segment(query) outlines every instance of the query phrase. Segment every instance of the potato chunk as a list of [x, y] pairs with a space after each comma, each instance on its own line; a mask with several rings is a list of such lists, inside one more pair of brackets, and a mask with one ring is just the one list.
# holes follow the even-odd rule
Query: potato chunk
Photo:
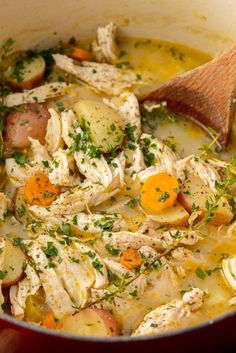
[[19, 246], [14, 246], [11, 240], [7, 239], [6, 238], [4, 253], [4, 270], [5, 276], [2, 283], [4, 287], [8, 287], [12, 285], [17, 283], [22, 277], [23, 275], [23, 264], [26, 259], [26, 258]]
[[78, 118], [80, 122], [90, 130], [90, 136], [93, 144], [104, 152], [109, 152], [111, 148], [115, 148], [121, 144], [123, 140], [123, 122], [119, 114], [114, 110], [101, 102], [89, 100], [83, 100], [75, 104], [74, 109]]
[[18, 59], [11, 68], [10, 72], [7, 79], [7, 83], [15, 90], [24, 89], [31, 89], [39, 85], [43, 79], [46, 67], [45, 61], [42, 56], [37, 56], [32, 58], [22, 58], [24, 59], [18, 58]]
[[[193, 212], [194, 207], [198, 207], [200, 212], [200, 218], [203, 218], [207, 210], [206, 205], [207, 202], [212, 203], [212, 200], [214, 200], [214, 194], [208, 185], [206, 185], [202, 179], [197, 176], [193, 175], [188, 177], [188, 178], [185, 182], [183, 187], [181, 187], [181, 192], [179, 195], [178, 200], [189, 213]], [[233, 216], [232, 210], [228, 200], [222, 197], [218, 203], [218, 207], [214, 211], [214, 215], [210, 221], [210, 223], [215, 225], [228, 224], [232, 220]]]
[[101, 336], [106, 337], [113, 336], [117, 336], [119, 333], [118, 325], [116, 320], [108, 311], [99, 309], [88, 308], [83, 310], [78, 313], [67, 318], [63, 323], [62, 330], [69, 333], [74, 334], [85, 336]]
[[45, 138], [48, 120], [51, 117], [47, 109], [44, 105], [35, 103], [30, 104], [25, 104], [21, 106], [21, 111], [16, 111], [8, 115], [6, 119], [6, 125], [5, 140], [7, 144], [10, 148], [17, 148], [21, 149], [29, 147], [30, 143], [28, 137], [30, 137], [39, 140], [40, 144], [45, 144]]

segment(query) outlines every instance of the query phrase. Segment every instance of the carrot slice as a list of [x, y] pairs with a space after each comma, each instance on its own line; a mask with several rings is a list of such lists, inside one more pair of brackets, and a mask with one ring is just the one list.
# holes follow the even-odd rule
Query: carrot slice
[[56, 322], [52, 313], [48, 313], [44, 319], [42, 323], [42, 327], [43, 325], [45, 328], [52, 329], [56, 329], [57, 327], [57, 326]]
[[123, 251], [119, 260], [120, 263], [128, 269], [130, 270], [134, 270], [136, 268], [141, 266], [141, 258], [138, 251], [135, 249], [128, 249], [124, 251]]
[[38, 173], [28, 179], [23, 189], [26, 198], [28, 202], [32, 205], [47, 206], [51, 204], [57, 197], [60, 192], [60, 188], [59, 187], [52, 184], [51, 183], [46, 175], [42, 173]]
[[69, 49], [69, 53], [66, 55], [69, 57], [76, 60], [91, 60], [92, 56], [92, 54], [88, 51], [84, 49], [76, 47], [72, 47], [74, 48]]
[[149, 214], [157, 214], [167, 208], [173, 206], [174, 202], [175, 202], [179, 192], [179, 187], [178, 180], [174, 177], [166, 173], [159, 173], [149, 177], [144, 183], [141, 189], [140, 200], [140, 204], [144, 211]]

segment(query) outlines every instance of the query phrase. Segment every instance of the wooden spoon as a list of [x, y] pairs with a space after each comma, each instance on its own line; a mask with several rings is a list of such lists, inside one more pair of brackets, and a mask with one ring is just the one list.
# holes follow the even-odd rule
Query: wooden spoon
[[228, 143], [233, 120], [236, 110], [236, 43], [232, 48], [210, 62], [180, 76], [170, 80], [161, 85], [154, 91], [145, 96], [142, 101], [146, 100], [159, 102], [166, 101], [168, 105], [173, 111], [187, 115], [195, 119], [206, 127], [210, 127], [220, 134], [219, 141], [224, 149]]

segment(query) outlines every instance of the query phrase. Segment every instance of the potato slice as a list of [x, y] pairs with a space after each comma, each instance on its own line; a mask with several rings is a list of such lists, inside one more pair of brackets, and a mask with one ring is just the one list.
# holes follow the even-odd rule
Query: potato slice
[[42, 56], [38, 56], [31, 58], [20, 58], [13, 64], [7, 79], [7, 83], [15, 90], [24, 89], [32, 89], [40, 84], [44, 76], [46, 68], [46, 64]]
[[45, 144], [45, 138], [47, 126], [50, 115], [47, 109], [43, 104], [33, 103], [24, 104], [20, 107], [23, 111], [14, 111], [7, 116], [5, 126], [6, 127], [5, 134], [5, 140], [6, 144], [10, 149], [14, 148], [23, 149], [29, 147], [30, 145], [29, 137], [39, 140], [40, 144]]
[[155, 215], [149, 215], [149, 218], [153, 219], [156, 222], [164, 225], [177, 226], [184, 226], [188, 224], [189, 214], [181, 204], [176, 203], [171, 207], [168, 208], [160, 212], [159, 214]]
[[23, 264], [26, 259], [25, 255], [22, 251], [19, 246], [14, 246], [11, 240], [10, 239], [6, 239], [4, 253], [4, 262], [3, 271], [5, 274], [5, 276], [2, 283], [3, 287], [8, 287], [19, 282], [22, 277], [24, 272], [23, 269]]
[[[181, 188], [181, 192], [179, 195], [178, 200], [190, 214], [193, 210], [193, 205], [199, 207], [200, 213], [200, 218], [203, 218], [206, 211], [206, 202], [207, 200], [211, 203], [214, 198], [214, 194], [210, 188], [204, 182], [200, 177], [192, 175], [188, 177], [184, 184]], [[221, 198], [218, 204], [218, 208], [214, 212], [215, 215], [210, 222], [212, 224], [219, 225], [224, 224], [228, 224], [232, 220], [233, 216], [232, 210], [230, 204], [225, 198]]]
[[89, 128], [90, 132], [90, 136], [93, 144], [104, 152], [109, 152], [111, 148], [114, 148], [122, 144], [123, 138], [123, 122], [119, 114], [114, 110], [101, 102], [90, 100], [83, 100], [75, 104], [74, 109], [78, 118], [85, 126]]
[[24, 189], [25, 188], [22, 187], [18, 188], [16, 193], [14, 205], [14, 214], [17, 220], [21, 223], [26, 225], [27, 224], [32, 222], [33, 218], [33, 217], [29, 211], [29, 205], [26, 200], [25, 196]]
[[119, 330], [118, 325], [116, 320], [107, 310], [88, 308], [83, 310], [78, 313], [67, 318], [64, 322], [61, 329], [66, 332], [73, 334], [85, 336], [100, 336], [104, 337], [115, 336], [119, 335]]

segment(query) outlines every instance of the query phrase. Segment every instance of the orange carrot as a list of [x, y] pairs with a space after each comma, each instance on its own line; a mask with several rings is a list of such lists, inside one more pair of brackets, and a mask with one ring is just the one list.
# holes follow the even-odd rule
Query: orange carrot
[[23, 189], [26, 198], [28, 202], [32, 205], [47, 206], [49, 205], [56, 199], [60, 192], [60, 188], [59, 187], [52, 184], [49, 180], [47, 176], [42, 173], [38, 173], [28, 179]]
[[128, 249], [124, 251], [123, 251], [119, 260], [120, 263], [128, 269], [130, 270], [134, 270], [136, 268], [141, 266], [141, 258], [137, 250], [133, 249]]
[[179, 187], [178, 180], [174, 177], [166, 173], [160, 173], [151, 176], [145, 181], [141, 189], [140, 200], [140, 204], [141, 206], [147, 214], [157, 214], [167, 208], [173, 206], [174, 202], [175, 202], [179, 192]]
[[44, 319], [42, 323], [42, 326], [46, 327], [44, 328], [52, 329], [56, 329], [57, 327], [56, 322], [52, 313], [48, 313]]
[[91, 60], [92, 56], [92, 54], [88, 51], [84, 49], [76, 47], [72, 47], [74, 48], [69, 49], [69, 53], [66, 55], [69, 57], [76, 60], [82, 60], [80, 61], [87, 60], [85, 61]]

